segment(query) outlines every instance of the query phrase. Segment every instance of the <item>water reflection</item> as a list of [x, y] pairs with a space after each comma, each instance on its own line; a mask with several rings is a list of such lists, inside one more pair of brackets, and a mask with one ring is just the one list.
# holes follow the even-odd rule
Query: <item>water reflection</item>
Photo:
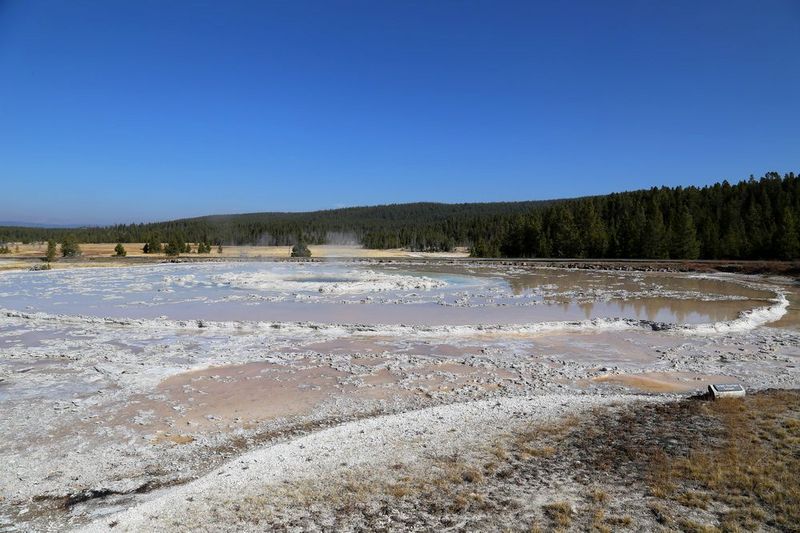
[[[565, 320], [604, 318], [631, 318], [656, 322], [689, 323], [719, 322], [737, 318], [741, 312], [757, 304], [752, 301], [718, 301], [714, 302], [663, 298], [639, 298], [631, 300], [619, 300], [573, 303], [565, 301], [554, 304], [542, 304], [540, 308], [549, 309], [553, 315]], [[486, 310], [488, 316], [494, 315], [494, 311]], [[759, 302], [764, 306], [768, 302]], [[552, 313], [556, 309], [559, 313]]]
[[[438, 325], [483, 324], [523, 324], [603, 318], [630, 318], [661, 322], [686, 323], [716, 322], [735, 319], [743, 310], [765, 305], [772, 294], [721, 280], [659, 274], [654, 275], [544, 269], [523, 273], [498, 268], [478, 269], [464, 265], [359, 265], [332, 262], [320, 264], [266, 263], [231, 263], [59, 271], [0, 275], [0, 293], [3, 308], [65, 314], [82, 314], [113, 317], [225, 320], [304, 321], [337, 323]], [[220, 280], [246, 280], [240, 287]]]
[[566, 293], [582, 293], [588, 290], [598, 292], [616, 292], [625, 291], [629, 292], [654, 291], [692, 293], [710, 295], [733, 296], [758, 299], [768, 298], [772, 296], [769, 292], [755, 289], [727, 281], [708, 277], [679, 275], [660, 273], [627, 273], [580, 271], [555, 271], [548, 269], [541, 269], [529, 273], [508, 275], [506, 278], [512, 293], [517, 296], [533, 293], [540, 294], [555, 291]]

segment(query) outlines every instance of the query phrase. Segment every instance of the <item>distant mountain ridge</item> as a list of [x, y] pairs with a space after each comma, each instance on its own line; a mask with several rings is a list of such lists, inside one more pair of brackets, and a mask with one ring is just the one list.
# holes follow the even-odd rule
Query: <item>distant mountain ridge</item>
[[8, 227], [31, 228], [54, 229], [74, 228], [85, 227], [93, 227], [89, 225], [75, 224], [62, 224], [40, 223], [16, 221], [0, 221], [0, 227]]

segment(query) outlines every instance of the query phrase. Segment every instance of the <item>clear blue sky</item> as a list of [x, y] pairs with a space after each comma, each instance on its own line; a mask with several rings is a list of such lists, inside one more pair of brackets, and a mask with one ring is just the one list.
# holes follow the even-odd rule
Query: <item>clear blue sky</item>
[[317, 209], [353, 205], [421, 201], [467, 202], [567, 197], [663, 185], [690, 185], [800, 169], [800, 4], [797, 0], [585, 1], [328, 1], [0, 0], [0, 220], [59, 223], [103, 223], [156, 220], [213, 213]]

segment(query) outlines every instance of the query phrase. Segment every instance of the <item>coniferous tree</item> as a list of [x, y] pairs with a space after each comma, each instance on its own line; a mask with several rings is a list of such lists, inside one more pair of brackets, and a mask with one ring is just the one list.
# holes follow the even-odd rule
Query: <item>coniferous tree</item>
[[164, 248], [164, 253], [169, 256], [177, 256], [185, 252], [185, 243], [181, 242], [178, 238], [172, 238]]
[[311, 251], [303, 241], [300, 241], [292, 247], [290, 256], [294, 257], [307, 258], [312, 256]]
[[583, 249], [585, 254], [589, 257], [605, 257], [608, 246], [608, 237], [606, 227], [595, 206], [594, 202], [587, 202], [579, 209], [578, 222], [584, 243]]
[[[482, 258], [499, 257], [501, 254], [499, 250], [495, 248], [484, 240], [480, 239], [481, 240], [476, 241], [470, 249], [470, 256]], [[509, 256], [513, 256], [513, 254]]]
[[581, 238], [578, 227], [575, 222], [572, 211], [564, 207], [557, 209], [553, 216], [553, 233], [552, 240], [554, 248], [554, 256], [562, 258], [577, 257], [582, 256], [582, 247]]
[[743, 220], [735, 211], [734, 206], [727, 206], [724, 211], [720, 225], [722, 228], [722, 235], [720, 239], [720, 247], [718, 254], [715, 258], [726, 258], [737, 259], [745, 255], [747, 250], [746, 233]]
[[648, 210], [647, 221], [643, 234], [642, 243], [642, 251], [641, 256], [645, 258], [664, 259], [668, 258], [669, 254], [669, 244], [667, 240], [667, 229], [660, 209], [654, 201]]
[[160, 253], [162, 252], [162, 244], [159, 237], [155, 235], [151, 235], [148, 239], [147, 243], [143, 246], [143, 252], [147, 254]]
[[76, 239], [73, 235], [69, 234], [64, 237], [61, 243], [61, 252], [63, 257], [73, 257], [77, 256], [81, 254], [81, 250], [79, 245]]
[[53, 239], [47, 241], [47, 247], [45, 257], [45, 261], [50, 262], [54, 261], [56, 257], [57, 249], [57, 243]]
[[797, 259], [800, 255], [800, 241], [794, 216], [791, 209], [785, 209], [782, 215], [780, 229], [778, 233], [778, 241], [776, 246], [780, 258], [788, 260]]
[[700, 252], [700, 244], [697, 238], [697, 234], [693, 219], [687, 206], [682, 206], [672, 229], [672, 246], [670, 250], [670, 257], [677, 259], [698, 259]]

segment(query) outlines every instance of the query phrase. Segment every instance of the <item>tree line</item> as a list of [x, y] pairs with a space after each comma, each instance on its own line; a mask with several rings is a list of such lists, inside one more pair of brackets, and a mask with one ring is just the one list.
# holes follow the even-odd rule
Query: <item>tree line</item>
[[666, 187], [565, 200], [458, 204], [419, 203], [349, 208], [302, 213], [262, 213], [210, 216], [155, 223], [67, 229], [0, 227], [0, 242], [62, 241], [67, 234], [82, 242], [153, 243], [175, 243], [175, 249], [188, 242], [222, 245], [270, 245], [317, 244], [351, 242], [370, 248], [405, 248], [421, 251], [448, 251], [457, 246], [468, 246], [475, 257], [495, 257], [737, 259], [794, 259], [800, 257], [800, 176], [770, 173], [759, 179], [752, 178], [735, 184], [724, 182], [704, 187]]
[[0, 227], [0, 242], [36, 242], [54, 239], [60, 242], [63, 235], [70, 234], [85, 243], [104, 243], [109, 242], [138, 243], [200, 242], [215, 245], [267, 245], [288, 246], [303, 242], [307, 244], [361, 244], [373, 248], [408, 247], [415, 249], [442, 249], [447, 246], [465, 245], [484, 218], [522, 213], [548, 202], [530, 202], [452, 204], [420, 203], [347, 208], [303, 213], [258, 213], [231, 215], [217, 215], [153, 223], [111, 225], [106, 227], [56, 228]]
[[776, 173], [771, 173], [758, 180], [752, 178], [734, 185], [724, 182], [701, 188], [693, 187], [658, 188], [564, 201], [504, 221], [504, 227], [496, 233], [477, 236], [472, 251], [474, 256], [588, 258], [718, 259], [797, 259], [800, 255], [800, 178], [791, 173], [782, 177]]

